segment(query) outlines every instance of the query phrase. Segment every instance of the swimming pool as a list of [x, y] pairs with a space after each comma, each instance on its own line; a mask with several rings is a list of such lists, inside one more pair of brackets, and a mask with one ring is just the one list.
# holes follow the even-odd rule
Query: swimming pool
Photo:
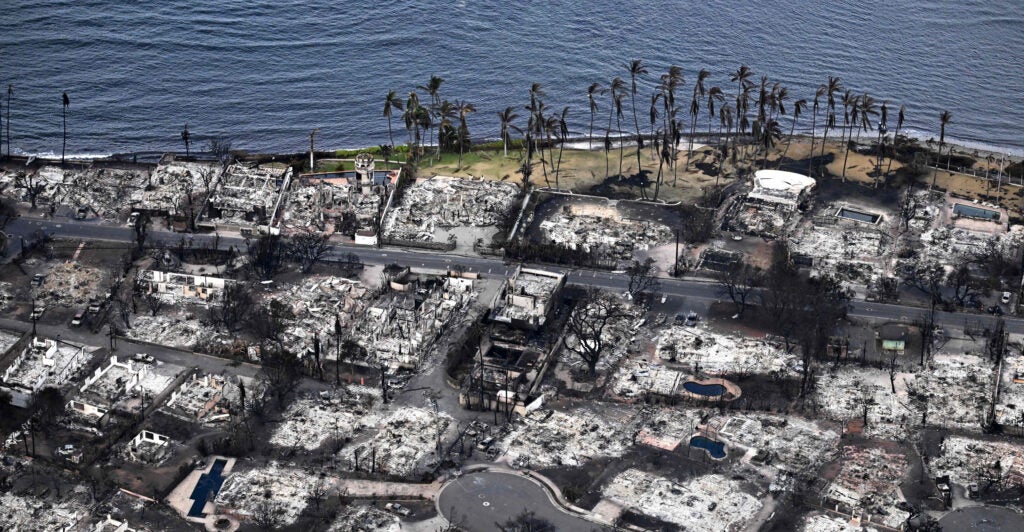
[[953, 211], [955, 215], [971, 218], [996, 221], [1000, 219], [1000, 212], [965, 204], [957, 203], [954, 207]]
[[702, 384], [692, 381], [688, 381], [683, 384], [683, 388], [688, 392], [699, 395], [713, 397], [724, 395], [726, 391], [726, 387], [721, 384]]
[[836, 213], [836, 216], [866, 223], [875, 224], [881, 219], [881, 215], [859, 211], [843, 207]]
[[723, 442], [712, 440], [703, 436], [693, 436], [688, 444], [693, 447], [705, 450], [712, 458], [721, 459], [726, 457], [725, 446]]

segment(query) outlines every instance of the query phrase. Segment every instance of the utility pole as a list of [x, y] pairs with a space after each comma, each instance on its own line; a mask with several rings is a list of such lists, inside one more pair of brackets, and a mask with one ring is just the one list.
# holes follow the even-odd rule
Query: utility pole
[[319, 128], [316, 128], [310, 132], [310, 173], [314, 173], [314, 139], [315, 135], [319, 132]]

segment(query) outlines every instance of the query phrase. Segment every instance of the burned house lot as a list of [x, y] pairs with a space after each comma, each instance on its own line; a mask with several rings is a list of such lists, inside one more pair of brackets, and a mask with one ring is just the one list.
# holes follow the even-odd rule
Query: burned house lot
[[951, 186], [845, 179], [766, 159], [762, 169], [708, 180], [681, 201], [552, 189], [500, 176], [430, 175], [390, 153], [366, 152], [309, 165], [308, 157], [165, 155], [149, 162], [4, 163], [0, 191], [5, 209], [0, 285], [0, 526], [5, 530], [367, 530], [619, 530], [826, 531], [961, 530], [985, 522], [1011, 531], [1024, 527], [1024, 324], [1018, 316], [1024, 243], [1022, 203]]

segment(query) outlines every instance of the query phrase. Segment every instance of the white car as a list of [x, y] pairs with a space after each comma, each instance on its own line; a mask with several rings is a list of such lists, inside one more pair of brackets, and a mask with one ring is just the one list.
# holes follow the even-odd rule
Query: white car
[[127, 224], [126, 225], [130, 227], [134, 227], [138, 219], [141, 215], [139, 212], [132, 212], [128, 218], [127, 220]]
[[137, 362], [148, 364], [152, 364], [155, 362], [155, 358], [148, 354], [142, 353], [138, 353], [133, 356], [133, 360]]
[[1012, 292], [1004, 291], [1001, 296], [1001, 303], [1004, 304], [1008, 304], [1010, 301], [1012, 296], [1011, 293]]
[[387, 510], [400, 515], [404, 516], [408, 516], [412, 513], [410, 509], [405, 507], [400, 504], [396, 503], [386, 503], [384, 507]]

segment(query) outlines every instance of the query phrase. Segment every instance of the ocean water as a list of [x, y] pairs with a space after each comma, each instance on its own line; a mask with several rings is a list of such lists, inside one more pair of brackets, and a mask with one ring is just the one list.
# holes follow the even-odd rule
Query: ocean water
[[[530, 83], [541, 83], [552, 111], [570, 105], [570, 128], [584, 135], [589, 121], [586, 86], [628, 74], [624, 65], [632, 58], [643, 59], [652, 72], [639, 85], [638, 104], [643, 124], [652, 87], [671, 63], [683, 66], [686, 83], [680, 97], [685, 109], [697, 70], [705, 67], [713, 73], [707, 84], [733, 90], [727, 74], [743, 64], [789, 87], [792, 100], [813, 97], [813, 90], [833, 74], [849, 88], [892, 101], [891, 128], [899, 105], [907, 105], [907, 127], [918, 136], [937, 136], [939, 111], [950, 110], [955, 118], [946, 135], [965, 144], [1024, 153], [1024, 21], [1018, 0], [874, 0], [823, 2], [804, 0], [753, 2], [724, 0], [696, 1], [524, 0], [348, 2], [264, 0], [197, 2], [178, 0], [4, 0], [0, 12], [0, 92], [13, 83], [12, 126], [14, 153], [60, 153], [62, 91], [70, 95], [68, 153], [85, 154], [183, 149], [179, 132], [187, 122], [198, 149], [212, 136], [229, 137], [236, 148], [266, 151], [307, 150], [310, 130], [320, 128], [317, 147], [357, 147], [388, 142], [387, 121], [381, 116], [385, 93], [391, 88], [404, 95], [436, 74], [443, 77], [442, 97], [473, 102], [479, 110], [468, 120], [474, 139], [498, 137], [497, 110], [526, 105]], [[394, 122], [396, 144], [406, 137], [400, 118]]]

